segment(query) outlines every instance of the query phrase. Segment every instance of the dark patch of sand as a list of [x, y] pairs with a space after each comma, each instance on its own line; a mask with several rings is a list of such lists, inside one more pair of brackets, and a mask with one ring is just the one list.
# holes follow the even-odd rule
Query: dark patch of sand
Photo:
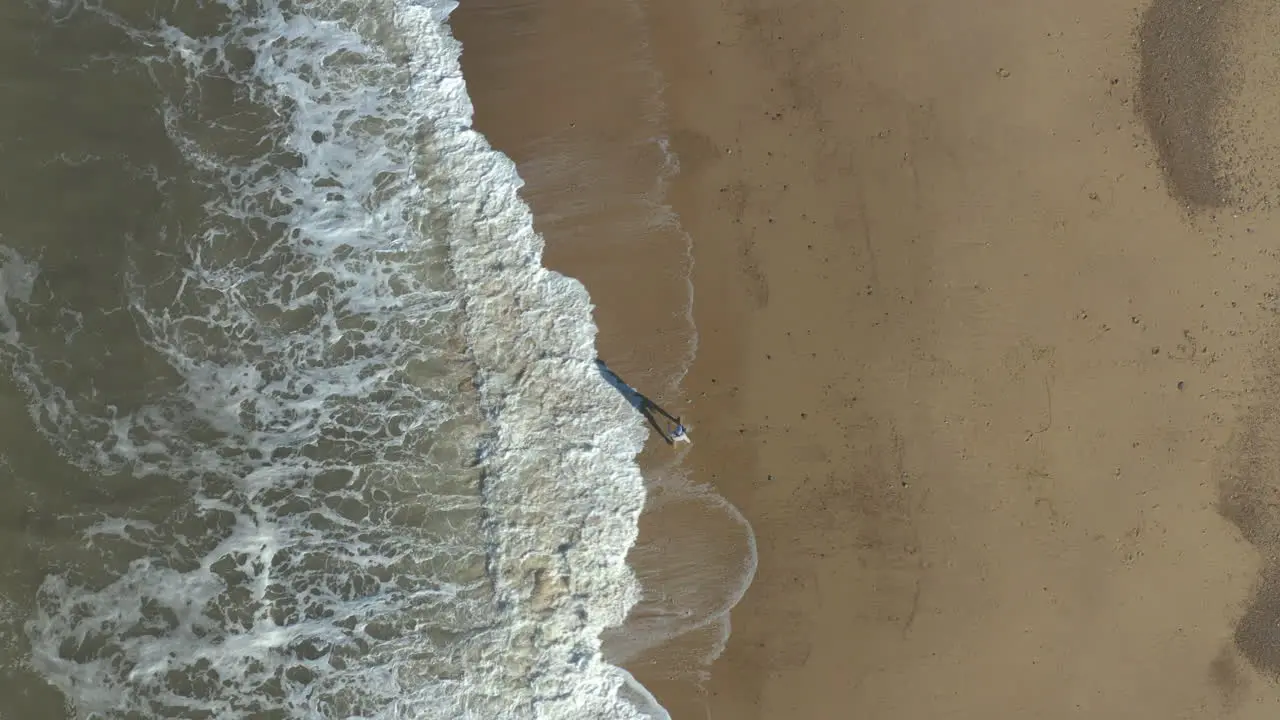
[[1224, 181], [1216, 136], [1217, 116], [1225, 95], [1224, 49], [1219, 30], [1230, 0], [1154, 0], [1144, 13], [1137, 32], [1139, 57], [1138, 110], [1157, 148], [1170, 193], [1182, 204], [1200, 208], [1222, 207], [1229, 203], [1230, 192]]

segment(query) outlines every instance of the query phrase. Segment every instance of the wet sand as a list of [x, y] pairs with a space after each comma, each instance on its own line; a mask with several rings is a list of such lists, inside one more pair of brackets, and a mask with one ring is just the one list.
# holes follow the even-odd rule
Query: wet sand
[[[692, 319], [691, 242], [667, 206], [669, 184], [676, 169], [666, 147], [662, 86], [641, 6], [623, 1], [600, 4], [580, 0], [558, 3], [485, 0], [462, 5], [451, 18], [452, 31], [464, 44], [463, 69], [476, 110], [474, 123], [493, 145], [515, 161], [526, 184], [522, 192], [546, 241], [545, 265], [583, 281], [591, 293], [600, 332], [596, 348], [611, 371], [671, 414], [688, 416], [693, 406], [682, 383], [698, 344]], [[666, 698], [701, 697], [701, 680], [722, 646], [728, 607], [740, 595], [754, 561], [748, 527], [705, 478], [690, 477], [689, 445], [669, 446], [655, 433], [640, 460], [649, 491], [638, 542], [628, 559], [647, 593], [625, 626], [605, 635], [605, 656], [630, 670], [646, 687]], [[704, 420], [694, 416], [690, 421], [695, 444]]]
[[[1275, 715], [1280, 667], [1280, 412], [1275, 190], [1280, 184], [1280, 122], [1275, 121], [1279, 11], [1261, 1], [1110, 3], [747, 0], [702, 5], [654, 0], [644, 7], [649, 44], [663, 79], [667, 128], [682, 168], [666, 195], [692, 239], [698, 353], [683, 387], [696, 442], [685, 461], [695, 481], [711, 483], [751, 521], [760, 546], [756, 581], [733, 613], [729, 645], [702, 685], [651, 678], [660, 659], [633, 668], [677, 718], [1261, 718]], [[625, 259], [626, 272], [609, 275], [610, 260], [562, 245], [548, 232], [550, 265], [583, 279], [599, 304], [602, 348], [663, 347], [656, 321], [625, 313], [649, 296], [644, 279], [667, 277], [678, 246]], [[484, 103], [538, 115], [580, 100], [579, 112], [605, 106], [544, 65], [518, 71], [537, 90], [473, 91], [483, 132]], [[520, 40], [580, 55], [554, 70], [599, 78], [615, 44], [588, 47], [565, 40], [578, 24], [536, 23]], [[602, 118], [590, 137], [607, 147], [632, 120], [622, 113]], [[543, 154], [532, 144], [524, 157], [494, 139], [527, 170]]]

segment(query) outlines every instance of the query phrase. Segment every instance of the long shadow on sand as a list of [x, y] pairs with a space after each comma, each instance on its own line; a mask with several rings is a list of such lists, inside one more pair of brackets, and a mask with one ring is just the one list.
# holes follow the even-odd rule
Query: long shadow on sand
[[597, 358], [596, 362], [601, 375], [639, 411], [669, 446], [674, 442], [669, 432], [662, 427], [655, 414], [659, 414], [669, 420], [677, 428], [681, 427], [680, 419], [674, 416], [626, 383], [615, 373], [608, 366], [602, 359]]

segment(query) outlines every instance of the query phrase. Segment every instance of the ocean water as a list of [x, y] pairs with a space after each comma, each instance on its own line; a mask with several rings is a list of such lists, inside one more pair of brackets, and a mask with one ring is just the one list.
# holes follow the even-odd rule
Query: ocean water
[[0, 94], [7, 109], [0, 120], [0, 552], [0, 718], [663, 718], [653, 698], [601, 654], [600, 631], [621, 622], [642, 594], [627, 560], [646, 493], [635, 459], [647, 433], [635, 412], [597, 371], [590, 298], [578, 282], [546, 271], [513, 165], [470, 128], [470, 107], [446, 22], [451, 4], [426, 0], [16, 0], [0, 10]]

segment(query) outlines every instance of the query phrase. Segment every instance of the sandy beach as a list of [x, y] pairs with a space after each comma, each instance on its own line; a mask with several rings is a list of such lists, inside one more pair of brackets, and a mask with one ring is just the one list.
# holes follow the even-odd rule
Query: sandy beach
[[[1280, 10], [1255, 0], [1203, 4], [911, 0], [727, 0], [713, 5], [651, 0], [640, 5], [487, 1], [462, 5], [454, 21], [481, 131], [519, 164], [554, 268], [584, 280], [597, 304], [601, 352], [638, 386], [676, 378], [657, 395], [692, 419], [696, 441], [680, 467], [730, 500], [753, 526], [760, 556], [754, 583], [733, 612], [729, 645], [698, 683], [662, 671], [662, 647], [629, 666], [678, 720], [778, 718], [1271, 718], [1280, 706], [1280, 479], [1280, 412], [1275, 193], [1280, 142], [1274, 89]], [[660, 195], [678, 214], [680, 227], [643, 225], [644, 208], [665, 165], [644, 141], [660, 123], [681, 169]], [[696, 357], [683, 375], [690, 350], [685, 273], [692, 266]], [[670, 451], [655, 446], [645, 460], [661, 468]], [[649, 522], [642, 543], [675, 529]]]

